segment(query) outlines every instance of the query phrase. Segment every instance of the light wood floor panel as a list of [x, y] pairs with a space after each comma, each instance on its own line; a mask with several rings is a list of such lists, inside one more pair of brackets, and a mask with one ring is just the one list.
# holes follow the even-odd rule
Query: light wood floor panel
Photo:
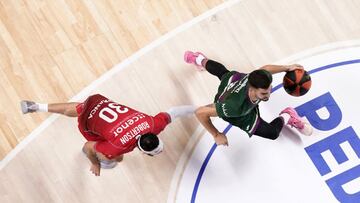
[[[0, 117], [2, 138], [1, 153], [5, 154], [20, 140], [40, 123], [48, 115], [43, 113], [24, 116], [20, 114], [17, 101], [21, 98], [28, 98], [40, 101], [53, 102], [66, 101], [90, 83], [119, 62], [164, 33], [205, 10], [216, 5], [221, 1], [131, 1], [91, 1], [52, 1], [34, 1], [30, 7], [30, 2], [15, 1], [10, 4], [0, 3], [0, 26], [1, 82], [1, 112]], [[336, 41], [359, 39], [360, 35], [360, 1], [346, 0], [342, 1], [314, 0], [244, 0], [177, 35], [144, 55], [97, 87], [93, 92], [102, 93], [117, 101], [153, 115], [172, 106], [190, 103], [200, 105], [211, 103], [218, 84], [218, 79], [204, 72], [196, 72], [193, 67], [184, 64], [182, 56], [185, 49], [204, 51], [209, 57], [222, 62], [231, 69], [249, 71], [259, 66], [274, 62], [304, 50]], [[0, 173], [0, 202], [166, 202], [172, 177], [183, 150], [197, 127], [198, 123], [195, 118], [177, 120], [164, 131], [161, 136], [165, 143], [165, 152], [155, 158], [143, 155], [136, 150], [125, 157], [124, 161], [112, 170], [102, 170], [101, 177], [94, 177], [89, 171], [89, 162], [80, 150], [84, 140], [76, 129], [76, 120], [63, 117], [59, 117], [5, 167]], [[25, 14], [42, 19], [33, 26], [25, 25], [26, 31], [18, 31], [26, 22]], [[35, 37], [28, 36], [36, 31]], [[10, 115], [6, 112], [16, 112]]]
[[33, 115], [24, 118], [20, 113], [18, 104], [21, 99], [27, 99], [50, 102], [67, 101], [105, 72], [149, 43], [178, 26], [224, 1], [220, 0], [193, 1], [185, 0], [158, 1], [136, 0], [132, 1], [122, 0], [113, 0], [109, 1], [101, 0], [41, 0], [1, 0], [0, 5], [0, 68], [1, 78], [0, 85], [3, 90], [0, 94], [2, 98], [0, 109], [0, 141], [0, 160], [43, 121], [48, 116], [44, 115]]

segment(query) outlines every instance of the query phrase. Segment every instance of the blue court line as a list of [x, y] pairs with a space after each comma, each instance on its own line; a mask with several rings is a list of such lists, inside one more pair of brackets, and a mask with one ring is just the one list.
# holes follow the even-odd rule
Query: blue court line
[[[217, 147], [216, 142], [211, 148], [206, 157], [200, 169], [197, 177], [196, 180], [192, 194], [191, 201], [191, 203], [195, 203], [196, 198], [198, 189], [204, 172], [209, 161], [214, 152]], [[360, 59], [355, 59], [357, 60], [352, 60], [335, 63], [324, 66], [308, 71], [309, 74], [311, 74], [322, 71], [328, 69], [337, 67], [347, 65], [353, 64], [360, 63]], [[272, 93], [274, 92], [283, 86], [282, 83], [276, 86], [272, 89]], [[224, 130], [223, 133], [225, 134], [229, 131], [232, 126], [230, 123]]]
[[[351, 64], [360, 63], [360, 59], [356, 59], [356, 60], [345, 61], [332, 64], [331, 64], [314, 69], [310, 71], [307, 72], [310, 74], [311, 74], [322, 71], [328, 69], [340, 66], [348, 65]], [[282, 87], [283, 87], [283, 84], [282, 83], [278, 85], [274, 87], [273, 86], [272, 92], [276, 91], [277, 90]]]
[[[217, 147], [217, 145], [218, 144], [214, 143], [206, 157], [201, 167], [198, 175], [196, 181], [194, 189], [192, 195], [191, 202], [194, 203], [195, 201], [198, 188], [199, 185], [203, 174], [208, 163], [213, 153]], [[232, 126], [230, 123], [225, 129], [224, 128], [223, 134], [225, 134], [229, 131]]]

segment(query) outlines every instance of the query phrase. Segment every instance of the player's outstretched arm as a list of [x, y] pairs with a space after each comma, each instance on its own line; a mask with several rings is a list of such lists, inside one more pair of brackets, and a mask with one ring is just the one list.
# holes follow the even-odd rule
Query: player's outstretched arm
[[85, 143], [83, 148], [88, 158], [92, 164], [90, 170], [95, 176], [99, 176], [100, 174], [100, 162], [97, 157], [96, 155], [96, 151], [94, 147], [96, 143], [96, 142], [93, 141], [89, 141]]
[[215, 106], [214, 104], [208, 104], [210, 105], [199, 107], [195, 112], [195, 114], [196, 116], [199, 121], [209, 133], [213, 136], [215, 141], [217, 145], [223, 145], [228, 146], [228, 141], [225, 135], [217, 130], [213, 124], [210, 118], [213, 117], [218, 117]]
[[266, 70], [273, 74], [279, 73], [282, 72], [292, 71], [296, 69], [304, 69], [302, 65], [297, 64], [294, 64], [290, 65], [266, 65], [260, 68], [261, 69], [262, 69]]

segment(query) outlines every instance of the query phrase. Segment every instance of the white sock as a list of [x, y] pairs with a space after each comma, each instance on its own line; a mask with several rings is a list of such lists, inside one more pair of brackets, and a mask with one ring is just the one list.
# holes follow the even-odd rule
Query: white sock
[[43, 112], [48, 112], [48, 104], [35, 103], [38, 105], [38, 110], [36, 111]]
[[200, 54], [196, 59], [196, 61], [195, 59], [196, 64], [201, 66], [202, 65], [202, 61], [206, 58], [204, 56]]
[[184, 106], [178, 106], [170, 108], [167, 112], [170, 115], [171, 121], [174, 121], [176, 118], [193, 114], [197, 107], [190, 105], [186, 105]]
[[284, 124], [286, 125], [291, 117], [290, 116], [289, 114], [285, 113], [281, 114], [280, 113], [280, 118], [281, 116], [284, 120]]

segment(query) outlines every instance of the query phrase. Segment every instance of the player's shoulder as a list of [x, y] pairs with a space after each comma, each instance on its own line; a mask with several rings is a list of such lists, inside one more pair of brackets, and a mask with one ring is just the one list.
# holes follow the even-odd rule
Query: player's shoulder
[[241, 80], [249, 75], [247, 74], [249, 73], [244, 73], [233, 70], [234, 71], [231, 71], [223, 75], [221, 81], [224, 82], [228, 82], [230, 80], [233, 82]]
[[85, 106], [87, 106], [91, 105], [96, 104], [102, 101], [111, 101], [108, 98], [100, 94], [93, 94], [95, 95], [90, 95], [86, 100], [84, 103], [85, 103]]
[[162, 121], [166, 121], [164, 122], [169, 123], [171, 122], [171, 118], [169, 114], [165, 112], [161, 112], [159, 113], [154, 116], [153, 115], [153, 119], [156, 121], [160, 121], [158, 120]]
[[89, 99], [94, 100], [109, 99], [108, 98], [100, 94], [93, 94], [95, 95], [91, 95], [87, 98]]

